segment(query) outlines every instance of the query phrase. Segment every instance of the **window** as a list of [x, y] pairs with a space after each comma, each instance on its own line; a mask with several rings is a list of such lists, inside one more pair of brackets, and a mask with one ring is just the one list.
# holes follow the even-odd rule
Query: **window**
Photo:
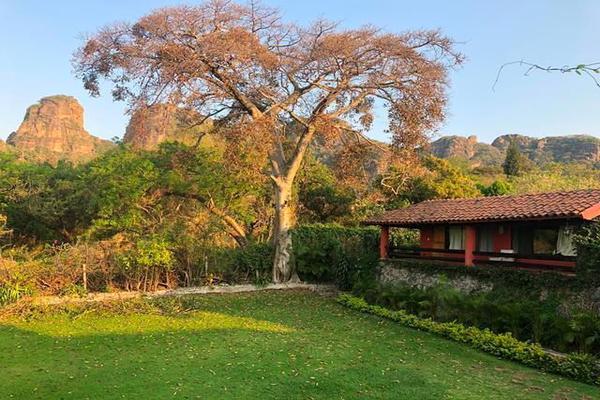
[[486, 252], [494, 252], [494, 244], [493, 240], [494, 236], [494, 230], [495, 232], [494, 226], [482, 226], [477, 228], [477, 251]]
[[435, 226], [433, 229], [433, 233], [432, 248], [437, 249], [443, 249], [445, 248], [446, 238], [446, 230], [444, 226]]
[[557, 254], [565, 256], [576, 256], [577, 254], [576, 249], [573, 243], [573, 226], [561, 226], [558, 231], [557, 249], [556, 250]]
[[522, 255], [531, 255], [533, 252], [532, 243], [533, 245], [533, 231], [532, 227], [525, 225], [518, 225], [513, 228], [512, 233], [512, 247], [515, 252]]
[[557, 226], [534, 226], [522, 225], [517, 227], [513, 231], [513, 248], [516, 253], [524, 255], [552, 255], [557, 253], [557, 244], [559, 236], [559, 230]]
[[453, 250], [464, 250], [464, 232], [462, 226], [450, 226], [448, 229], [448, 249]]
[[558, 229], [554, 228], [539, 228], [533, 230], [533, 254], [553, 254], [556, 252], [558, 237]]

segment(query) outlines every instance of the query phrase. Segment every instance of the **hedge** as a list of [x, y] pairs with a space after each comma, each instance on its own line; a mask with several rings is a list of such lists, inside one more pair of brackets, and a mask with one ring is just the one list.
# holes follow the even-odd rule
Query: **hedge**
[[489, 330], [470, 327], [454, 322], [436, 322], [430, 319], [423, 319], [400, 310], [394, 311], [378, 306], [368, 304], [364, 299], [345, 294], [338, 296], [337, 302], [352, 309], [395, 321], [405, 326], [434, 334], [464, 344], [501, 358], [513, 361], [548, 372], [560, 375], [589, 384], [600, 385], [600, 360], [590, 355], [576, 353], [560, 356], [547, 353], [540, 345], [520, 341], [508, 333], [496, 334]]
[[351, 289], [358, 280], [374, 279], [379, 257], [378, 251], [379, 235], [379, 230], [375, 228], [355, 227], [349, 227], [333, 224], [312, 224], [295, 227], [292, 232], [294, 261], [299, 275], [302, 280], [314, 282], [335, 282], [339, 288], [345, 290]]
[[[379, 261], [378, 247], [379, 239], [379, 230], [375, 228], [357, 227], [347, 227], [335, 224], [309, 224], [297, 226], [292, 230], [293, 250], [292, 255], [298, 275], [303, 281], [335, 283], [340, 289], [347, 290], [352, 288], [356, 282], [368, 280], [374, 282], [376, 269]], [[233, 250], [227, 249], [227, 253], [232, 255], [229, 261], [230, 279], [250, 279], [257, 283], [265, 283], [271, 280], [274, 248], [270, 242], [250, 242], [246, 246]]]

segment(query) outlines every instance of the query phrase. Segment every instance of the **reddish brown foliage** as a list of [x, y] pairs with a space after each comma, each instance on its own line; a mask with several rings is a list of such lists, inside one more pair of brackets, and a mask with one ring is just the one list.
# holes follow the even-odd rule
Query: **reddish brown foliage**
[[364, 132], [371, 126], [375, 106], [380, 104], [388, 109], [389, 131], [396, 149], [411, 150], [421, 144], [427, 132], [434, 130], [443, 119], [446, 102], [447, 69], [460, 63], [463, 57], [453, 49], [453, 42], [438, 31], [414, 31], [400, 34], [383, 32], [373, 27], [343, 30], [334, 23], [322, 20], [305, 27], [284, 22], [277, 11], [254, 3], [242, 5], [226, 0], [213, 0], [194, 7], [182, 6], [159, 9], [131, 24], [117, 24], [105, 27], [92, 36], [74, 57], [75, 70], [91, 93], [98, 96], [100, 80], [112, 81], [114, 99], [128, 101], [133, 108], [142, 104], [171, 103], [233, 126], [239, 122], [243, 128], [252, 120], [251, 139], [258, 148], [264, 146], [269, 155], [271, 166], [269, 174], [275, 184], [276, 232], [286, 232], [292, 184], [308, 148], [316, 135], [320, 134], [325, 141], [338, 141], [342, 131]]

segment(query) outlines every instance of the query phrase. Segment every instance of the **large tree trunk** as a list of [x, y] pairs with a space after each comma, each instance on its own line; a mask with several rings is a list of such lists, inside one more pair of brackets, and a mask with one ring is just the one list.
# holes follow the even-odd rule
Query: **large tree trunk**
[[293, 222], [293, 211], [291, 207], [291, 183], [279, 184], [275, 185], [275, 206], [274, 243], [275, 250], [273, 270], [273, 283], [280, 283], [292, 281], [300, 281], [295, 271], [292, 255], [292, 237], [291, 230]]
[[299, 282], [300, 280], [295, 270], [293, 255], [293, 250], [291, 229], [294, 222], [293, 218], [294, 216], [291, 202], [292, 188], [294, 180], [302, 162], [309, 145], [315, 133], [315, 126], [309, 126], [298, 142], [295, 150], [290, 160], [286, 164], [282, 146], [275, 148], [273, 163], [273, 176], [275, 191], [275, 206], [274, 243], [275, 250], [273, 270], [273, 283], [292, 282]]

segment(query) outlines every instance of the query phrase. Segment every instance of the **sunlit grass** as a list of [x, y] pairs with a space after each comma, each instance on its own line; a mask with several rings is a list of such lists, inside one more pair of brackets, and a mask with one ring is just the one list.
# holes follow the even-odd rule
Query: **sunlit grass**
[[294, 330], [281, 324], [244, 317], [239, 317], [216, 312], [189, 312], [181, 316], [147, 315], [142, 314], [124, 315], [86, 315], [76, 318], [70, 318], [64, 315], [51, 316], [30, 322], [19, 320], [8, 321], [6, 325], [28, 332], [55, 337], [71, 337], [95, 335], [124, 335], [147, 334], [165, 332], [173, 334], [180, 332], [188, 332], [210, 330], [245, 330], [261, 332], [288, 333]]
[[26, 321], [11, 318], [0, 322], [0, 399], [28, 399], [324, 399], [587, 399], [600, 398], [598, 389], [504, 361], [434, 336], [401, 327], [396, 324], [343, 308], [330, 299], [303, 292], [262, 292], [250, 294], [193, 296], [180, 300], [162, 299], [158, 307], [125, 312], [110, 309], [52, 313]]

